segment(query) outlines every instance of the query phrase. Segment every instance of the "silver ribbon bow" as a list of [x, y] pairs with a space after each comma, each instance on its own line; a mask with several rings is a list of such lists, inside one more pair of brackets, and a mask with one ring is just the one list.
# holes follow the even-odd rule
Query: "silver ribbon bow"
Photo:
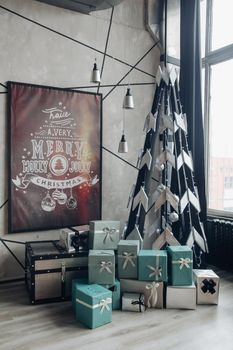
[[128, 263], [129, 263], [134, 267], [136, 266], [133, 260], [135, 257], [135, 255], [131, 252], [123, 252], [122, 255], [124, 258], [123, 270], [124, 269], [126, 269]]
[[112, 267], [112, 262], [101, 261], [100, 264], [100, 272], [103, 272], [105, 270], [110, 273], [112, 273], [112, 271], [110, 267]]
[[182, 270], [184, 266], [188, 268], [190, 268], [189, 264], [192, 262], [190, 258], [180, 258], [179, 260], [180, 268], [179, 266], [180, 270]]
[[147, 284], [146, 287], [146, 289], [150, 290], [150, 294], [148, 299], [147, 302], [147, 306], [148, 308], [155, 307], [157, 302], [158, 295], [157, 292], [157, 288], [159, 287], [159, 283], [153, 282], [151, 284]]
[[105, 298], [107, 299], [102, 299], [99, 304], [100, 308], [101, 307], [100, 311], [102, 314], [105, 309], [108, 311], [110, 311], [109, 303], [110, 304], [112, 303], [112, 299], [110, 298]]
[[162, 268], [159, 266], [154, 267], [150, 265], [147, 265], [147, 267], [151, 270], [153, 271], [149, 274], [149, 277], [151, 277], [155, 276], [157, 278], [162, 276]]
[[105, 236], [103, 242], [105, 244], [107, 239], [109, 239], [113, 242], [114, 240], [112, 236], [117, 230], [115, 228], [111, 228], [105, 227], [104, 229], [103, 227], [103, 232], [107, 234]]

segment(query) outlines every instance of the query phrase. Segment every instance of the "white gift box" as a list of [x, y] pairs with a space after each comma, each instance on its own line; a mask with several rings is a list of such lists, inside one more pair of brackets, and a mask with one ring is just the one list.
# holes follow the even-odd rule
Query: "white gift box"
[[184, 309], [196, 309], [196, 287], [193, 283], [193, 285], [187, 286], [167, 286], [166, 305], [167, 308]]
[[197, 304], [213, 304], [217, 305], [218, 304], [219, 292], [219, 277], [214, 271], [210, 270], [193, 269], [193, 278], [197, 288]]
[[123, 293], [122, 300], [122, 310], [127, 311], [140, 312], [144, 312], [146, 308], [145, 306], [144, 299], [144, 295], [140, 293]]

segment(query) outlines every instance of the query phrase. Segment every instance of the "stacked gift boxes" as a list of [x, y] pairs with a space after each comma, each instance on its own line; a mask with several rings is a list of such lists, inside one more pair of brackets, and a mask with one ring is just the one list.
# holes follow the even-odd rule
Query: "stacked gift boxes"
[[219, 277], [212, 270], [193, 270], [193, 259], [192, 250], [187, 246], [169, 246], [164, 250], [140, 250], [140, 242], [136, 240], [120, 240], [120, 221], [92, 221], [90, 225], [88, 268], [88, 279], [73, 280], [72, 287], [72, 303], [76, 319], [90, 328], [95, 328], [110, 322], [112, 318], [112, 310], [122, 309], [122, 310], [143, 312], [148, 308], [165, 308], [195, 309], [197, 304], [218, 304]]

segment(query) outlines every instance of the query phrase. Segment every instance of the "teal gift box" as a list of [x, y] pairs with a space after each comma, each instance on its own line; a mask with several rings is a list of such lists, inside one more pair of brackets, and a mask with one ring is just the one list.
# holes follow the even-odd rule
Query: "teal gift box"
[[89, 228], [89, 249], [101, 250], [106, 249], [116, 250], [117, 248], [118, 243], [120, 239], [120, 221], [106, 221], [101, 220], [97, 221], [90, 221]]
[[75, 313], [76, 316], [76, 292], [79, 286], [82, 285], [87, 285], [88, 283], [88, 279], [86, 278], [79, 278], [81, 279], [76, 279], [72, 280], [72, 291], [71, 295], [72, 303], [72, 307]]
[[138, 271], [137, 257], [139, 250], [140, 246], [140, 242], [137, 240], [120, 240], [118, 244], [117, 256], [118, 262], [118, 277], [120, 278], [137, 279]]
[[116, 279], [114, 284], [111, 285], [107, 284], [102, 286], [112, 292], [112, 310], [119, 310], [121, 307], [121, 298], [120, 285], [120, 281], [117, 279]]
[[167, 249], [168, 253], [169, 265], [169, 281], [171, 285], [178, 286], [192, 285], [192, 279], [193, 257], [193, 253], [191, 249], [187, 246], [168, 246]]
[[113, 250], [91, 250], [89, 251], [88, 262], [88, 280], [91, 285], [91, 283], [106, 284], [113, 285], [115, 282], [115, 254]]
[[90, 285], [79, 285], [76, 291], [76, 319], [88, 327], [92, 329], [103, 325], [112, 322], [112, 292], [101, 286], [96, 284]]
[[167, 252], [163, 250], [140, 250], [138, 256], [138, 280], [143, 281], [161, 281], [166, 282], [167, 280]]

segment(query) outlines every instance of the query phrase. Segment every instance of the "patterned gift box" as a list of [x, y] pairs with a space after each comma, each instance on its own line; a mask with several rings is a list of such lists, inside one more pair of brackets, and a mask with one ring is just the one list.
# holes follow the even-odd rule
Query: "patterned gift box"
[[117, 249], [117, 246], [120, 239], [120, 221], [104, 221], [101, 220], [97, 221], [90, 221], [89, 236], [89, 249], [102, 250], [106, 249], [115, 250]]
[[219, 292], [219, 277], [214, 271], [210, 270], [193, 269], [193, 278], [197, 288], [197, 304], [213, 304], [217, 305], [218, 304]]
[[121, 307], [121, 300], [120, 285], [120, 281], [117, 279], [116, 279], [114, 284], [109, 285], [109, 284], [104, 285], [102, 286], [112, 292], [112, 309], [115, 310], [119, 310]]
[[118, 244], [117, 258], [118, 260], [118, 277], [121, 278], [128, 278], [137, 279], [138, 271], [137, 257], [139, 250], [140, 246], [140, 242], [137, 240], [120, 240]]
[[167, 280], [167, 252], [163, 250], [141, 250], [138, 255], [138, 279], [141, 281], [161, 281], [166, 282]]
[[169, 281], [171, 285], [179, 286], [192, 285], [193, 281], [192, 280], [193, 256], [193, 253], [191, 249], [187, 246], [168, 246], [167, 249], [168, 253], [169, 269]]
[[88, 277], [89, 283], [106, 284], [112, 285], [115, 284], [115, 255], [113, 250], [91, 250], [89, 251], [88, 262]]
[[185, 286], [167, 286], [166, 297], [166, 307], [168, 308], [183, 309], [196, 309], [196, 288], [194, 284], [193, 285]]
[[76, 293], [76, 319], [88, 327], [92, 329], [103, 325], [112, 322], [112, 292], [101, 286], [96, 284], [91, 285], [81, 285], [77, 288]]
[[157, 282], [153, 281], [153, 282], [142, 281], [127, 279], [120, 279], [121, 290], [122, 294], [124, 292], [129, 292], [140, 293], [144, 294], [145, 305], [149, 308], [158, 308], [162, 309], [163, 307], [163, 294], [164, 286], [163, 282]]
[[122, 310], [127, 311], [140, 312], [144, 312], [146, 309], [144, 297], [145, 296], [141, 293], [123, 293], [122, 298]]

